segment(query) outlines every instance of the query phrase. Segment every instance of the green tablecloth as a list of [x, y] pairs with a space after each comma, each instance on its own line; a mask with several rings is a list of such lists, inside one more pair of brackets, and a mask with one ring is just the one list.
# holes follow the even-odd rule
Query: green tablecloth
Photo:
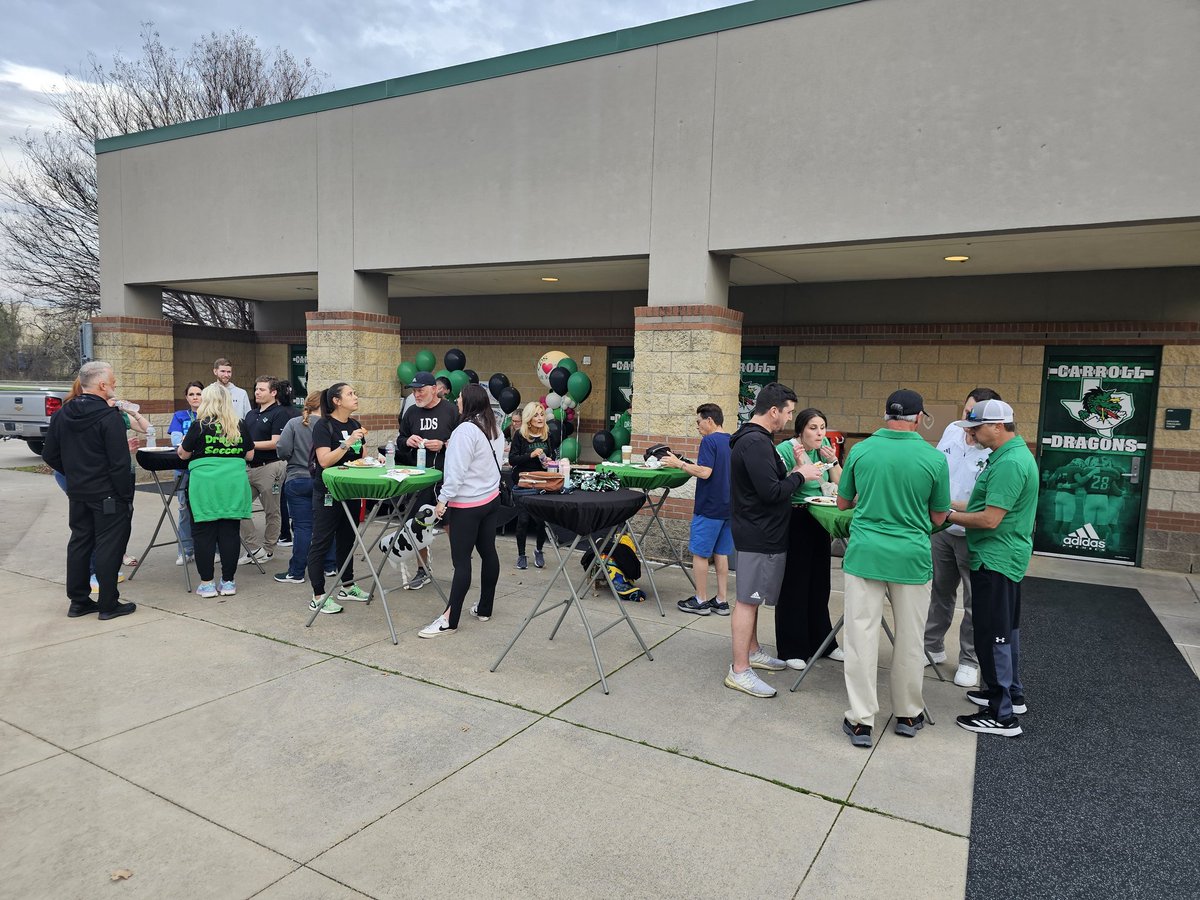
[[[850, 533], [850, 526], [855, 512], [853, 508], [846, 510], [840, 510], [836, 507], [811, 504], [805, 504], [805, 508], [825, 529], [833, 538], [848, 538]], [[948, 522], [932, 528], [930, 533], [937, 533], [949, 527]]]
[[439, 469], [429, 469], [418, 475], [410, 475], [401, 482], [385, 477], [386, 468], [353, 468], [333, 467], [323, 471], [323, 480], [328, 492], [336, 500], [363, 499], [385, 499], [412, 493], [439, 483], [443, 477]]
[[613, 463], [602, 463], [597, 466], [597, 470], [613, 473], [617, 475], [623, 487], [644, 490], [649, 490], [665, 488], [672, 489], [682, 486], [692, 477], [681, 469], [665, 467], [655, 470]]

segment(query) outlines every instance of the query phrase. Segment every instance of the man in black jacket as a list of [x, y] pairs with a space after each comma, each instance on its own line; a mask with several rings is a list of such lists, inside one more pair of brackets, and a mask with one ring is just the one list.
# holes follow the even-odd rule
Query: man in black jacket
[[804, 480], [820, 477], [820, 468], [802, 455], [789, 473], [775, 448], [772, 435], [789, 425], [797, 397], [791, 389], [777, 382], [763, 386], [757, 397], [752, 418], [731, 437], [731, 528], [737, 555], [736, 603], [731, 618], [734, 660], [725, 679], [726, 686], [760, 698], [773, 697], [777, 692], [758, 677], [754, 670], [783, 671], [785, 663], [767, 653], [757, 640], [758, 608], [762, 605], [775, 606], [785, 567], [791, 509], [790, 497]]
[[[116, 379], [110, 363], [94, 361], [85, 364], [79, 372], [82, 394], [64, 405], [51, 419], [43, 452], [43, 461], [66, 477], [71, 535], [67, 550], [66, 588], [70, 603], [68, 617], [75, 617], [97, 612], [104, 621], [134, 612], [136, 604], [119, 602], [118, 573], [131, 531], [134, 485], [124, 422], [119, 412], [108, 401], [115, 396]], [[90, 600], [89, 561], [94, 553], [100, 601]]]

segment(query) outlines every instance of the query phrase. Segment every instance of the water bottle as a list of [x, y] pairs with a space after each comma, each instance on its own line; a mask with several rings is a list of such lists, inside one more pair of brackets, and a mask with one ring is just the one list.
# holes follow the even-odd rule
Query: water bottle
[[390, 439], [385, 446], [385, 464], [389, 469], [395, 465], [395, 454], [396, 446], [395, 441]]
[[423, 444], [417, 448], [416, 455], [416, 467], [422, 471], [426, 470], [427, 457], [426, 450]]
[[156, 428], [152, 424], [148, 426], [146, 434], [146, 448], [152, 448], [156, 447]]

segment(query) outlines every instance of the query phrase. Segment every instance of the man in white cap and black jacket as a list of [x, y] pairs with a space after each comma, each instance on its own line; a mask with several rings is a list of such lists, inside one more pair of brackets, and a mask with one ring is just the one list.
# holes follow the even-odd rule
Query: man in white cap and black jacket
[[733, 661], [724, 681], [726, 686], [760, 698], [774, 697], [777, 691], [758, 677], [754, 670], [783, 671], [786, 663], [766, 652], [757, 640], [758, 608], [776, 605], [785, 568], [792, 495], [804, 480], [819, 478], [821, 469], [803, 456], [804, 463], [788, 471], [774, 447], [773, 434], [789, 425], [798, 398], [790, 388], [774, 382], [764, 386], [757, 397], [752, 418], [731, 437], [731, 528], [737, 555], [736, 601], [731, 618]]

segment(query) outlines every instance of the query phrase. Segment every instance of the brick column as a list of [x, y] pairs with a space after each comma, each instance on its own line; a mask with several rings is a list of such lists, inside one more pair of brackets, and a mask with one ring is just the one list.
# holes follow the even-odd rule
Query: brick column
[[[401, 401], [401, 390], [396, 377], [396, 367], [401, 361], [402, 346], [399, 317], [345, 310], [317, 311], [306, 312], [309, 391], [323, 389], [340, 380], [352, 384], [361, 400], [358, 418], [371, 432], [388, 431], [395, 432]], [[369, 439], [370, 446], [375, 446], [374, 439]]]
[[[695, 426], [695, 410], [701, 403], [712, 402], [720, 406], [725, 416], [725, 428], [731, 432], [737, 428], [737, 403], [740, 374], [742, 312], [712, 305], [635, 307], [632, 442], [635, 458], [654, 443], [664, 443], [695, 460], [699, 439]], [[675, 524], [668, 524], [673, 538], [685, 544], [694, 500], [694, 481], [673, 493], [662, 514]], [[651, 542], [650, 550], [661, 552], [662, 548]]]
[[118, 382], [117, 392], [121, 398], [137, 403], [156, 428], [158, 441], [167, 440], [167, 428], [175, 408], [174, 361], [174, 343], [171, 323], [162, 319], [121, 316], [98, 316], [92, 318], [94, 358], [111, 363]]
[[1200, 343], [1164, 346], [1163, 351], [1153, 456], [1149, 478], [1149, 494], [1143, 532], [1142, 566], [1182, 572], [1200, 572], [1200, 429], [1195, 422], [1191, 430], [1166, 430], [1163, 426], [1166, 407], [1192, 408], [1197, 386], [1200, 386]]

